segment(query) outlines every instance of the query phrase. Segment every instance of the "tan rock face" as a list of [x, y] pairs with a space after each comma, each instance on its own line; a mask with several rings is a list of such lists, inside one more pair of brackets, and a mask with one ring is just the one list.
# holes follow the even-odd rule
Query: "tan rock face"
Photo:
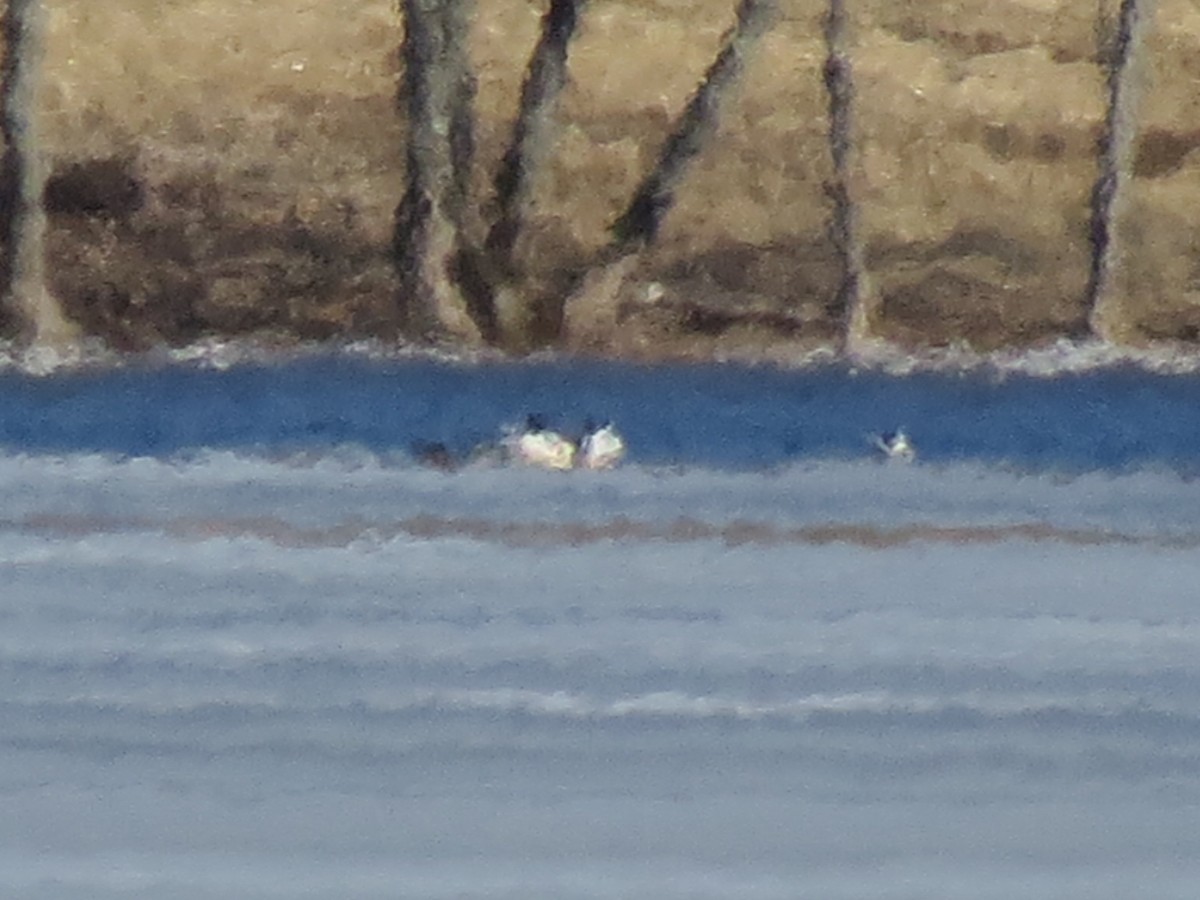
[[[403, 322], [391, 259], [394, 215], [404, 189], [406, 125], [396, 103], [404, 25], [395, 0], [219, 2], [215, 0], [50, 0], [39, 116], [50, 178], [49, 282], [73, 321], [121, 346], [187, 341], [205, 333], [274, 332], [308, 338], [397, 333]], [[1095, 254], [1094, 189], [1099, 177], [1120, 0], [844, 0], [847, 59], [853, 84], [846, 188], [854, 209], [862, 294], [872, 333], [914, 345], [965, 341], [986, 348], [1082, 333], [1088, 326]], [[781, 0], [774, 27], [754, 48], [737, 89], [723, 102], [717, 131], [689, 168], [654, 243], [620, 274], [596, 350], [635, 355], [776, 356], [839, 337], [847, 262], [831, 238], [835, 173], [830, 141], [825, 1]], [[736, 0], [591, 0], [583, 9], [553, 130], [533, 179], [532, 209], [519, 244], [518, 296], [546, 298], [529, 316], [541, 340], [556, 340], [562, 317], [555, 301], [605, 249], [612, 225], [650, 169], [733, 23]], [[1113, 204], [1107, 309], [1122, 340], [1200, 339], [1200, 153], [1200, 8], [1193, 0], [1157, 0], [1130, 76], [1137, 87], [1131, 159]], [[477, 144], [468, 239], [480, 240], [493, 210], [492, 178], [510, 140], [525, 71], [547, 5], [537, 0], [482, 0], [476, 4], [470, 45], [477, 81]]]

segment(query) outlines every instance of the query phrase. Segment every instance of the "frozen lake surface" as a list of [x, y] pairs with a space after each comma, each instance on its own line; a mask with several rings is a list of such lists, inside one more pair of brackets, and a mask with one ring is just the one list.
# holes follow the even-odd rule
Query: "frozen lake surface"
[[[1039, 376], [978, 371], [887, 375], [831, 365], [799, 370], [582, 364], [473, 365], [335, 356], [276, 364], [136, 366], [39, 376], [0, 372], [0, 897], [35, 898], [954, 898], [1190, 898], [1200, 880], [1200, 377], [1120, 366]], [[413, 448], [439, 441], [460, 458], [533, 410], [570, 429], [588, 415], [613, 418], [631, 443], [628, 464], [614, 471], [557, 473], [480, 464], [445, 473], [415, 463]], [[911, 467], [876, 460], [868, 436], [903, 424], [921, 451]]]

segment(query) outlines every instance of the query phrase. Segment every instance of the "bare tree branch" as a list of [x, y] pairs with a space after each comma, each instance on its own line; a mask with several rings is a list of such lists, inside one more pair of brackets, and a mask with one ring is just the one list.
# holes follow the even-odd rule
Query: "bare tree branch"
[[639, 187], [627, 209], [613, 226], [614, 244], [618, 252], [630, 252], [653, 241], [666, 213], [674, 203], [675, 193], [692, 161], [701, 153], [717, 129], [722, 103], [736, 87], [742, 76], [751, 51], [773, 25], [778, 0], [740, 0], [735, 27], [726, 35], [721, 49], [696, 92], [692, 97], [663, 148], [656, 166]]
[[592, 340], [615, 325], [617, 296], [635, 267], [642, 251], [653, 242], [691, 163], [700, 155], [718, 129], [722, 105], [742, 79], [750, 53], [774, 24], [779, 0], [740, 0], [733, 28], [726, 34], [719, 52], [667, 138], [655, 167], [640, 185], [626, 209], [612, 227], [612, 239], [597, 266], [580, 274], [565, 300], [563, 320], [569, 342]]
[[543, 19], [540, 39], [532, 55], [523, 85], [518, 114], [511, 142], [495, 178], [497, 216], [488, 234], [487, 249], [495, 264], [511, 276], [513, 267], [513, 252], [527, 213], [535, 177], [551, 143], [555, 109], [560, 95], [567, 82], [568, 47], [576, 31], [579, 17], [588, 0], [551, 0]]

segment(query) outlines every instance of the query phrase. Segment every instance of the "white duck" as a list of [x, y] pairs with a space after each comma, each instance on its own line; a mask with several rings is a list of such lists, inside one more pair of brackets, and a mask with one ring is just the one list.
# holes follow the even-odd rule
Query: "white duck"
[[916, 457], [916, 447], [903, 429], [898, 429], [894, 432], [890, 432], [874, 437], [874, 444], [890, 459], [905, 462], [913, 462]]
[[579, 446], [577, 464], [584, 468], [597, 470], [614, 468], [626, 454], [626, 444], [611, 422], [607, 422], [598, 428], [590, 421], [585, 424], [584, 433]]

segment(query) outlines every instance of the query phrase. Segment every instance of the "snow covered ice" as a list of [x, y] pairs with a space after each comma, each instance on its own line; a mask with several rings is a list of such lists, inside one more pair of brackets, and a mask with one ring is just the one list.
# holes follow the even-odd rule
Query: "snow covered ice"
[[[337, 358], [212, 368], [187, 364], [0, 379], [0, 896], [31, 898], [552, 898], [1192, 898], [1200, 881], [1200, 496], [1196, 376], [1109, 368], [1038, 377], [717, 369], [648, 369], [563, 363], [505, 366]], [[614, 420], [628, 441], [628, 459], [616, 470], [560, 472], [484, 465], [447, 473], [418, 465], [409, 451], [422, 439], [466, 449], [531, 409]], [[903, 421], [922, 453], [913, 466], [888, 466], [862, 437]]]

